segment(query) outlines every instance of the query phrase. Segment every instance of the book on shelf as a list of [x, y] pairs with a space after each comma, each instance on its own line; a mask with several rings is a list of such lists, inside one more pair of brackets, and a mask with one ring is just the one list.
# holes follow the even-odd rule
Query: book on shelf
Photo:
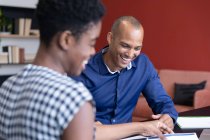
[[26, 17], [25, 22], [24, 35], [27, 36], [31, 35], [30, 34], [31, 27], [32, 19], [28, 18], [27, 19]]
[[11, 46], [3, 46], [2, 48], [2, 52], [6, 52], [8, 54], [7, 57], [8, 55], [7, 60], [8, 63], [12, 63], [12, 50]]
[[24, 35], [25, 21], [25, 19], [23, 18], [18, 18], [14, 20], [16, 21], [15, 22], [14, 33], [22, 36]]
[[31, 27], [32, 21], [32, 19], [30, 18], [19, 18], [15, 19], [15, 24], [14, 33], [19, 35], [22, 36], [29, 36], [30, 34]]
[[25, 49], [23, 48], [19, 48], [19, 63], [21, 64], [25, 63]]
[[12, 46], [12, 63], [19, 63], [19, 48], [16, 46]]
[[0, 52], [0, 64], [7, 64], [8, 62], [8, 53], [6, 52]]
[[[12, 64], [16, 64], [25, 63], [25, 56], [24, 52], [25, 54], [24, 48], [21, 48], [17, 46], [3, 46], [2, 48], [2, 52], [5, 53], [6, 57], [7, 60], [2, 61], [5, 63]], [[4, 58], [5, 60], [5, 55]]]

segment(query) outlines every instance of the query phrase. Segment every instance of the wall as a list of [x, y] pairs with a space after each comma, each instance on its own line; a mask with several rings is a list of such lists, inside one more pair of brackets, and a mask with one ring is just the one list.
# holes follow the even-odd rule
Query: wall
[[103, 20], [103, 26], [102, 30], [101, 35], [97, 42], [98, 50], [103, 47], [106, 43], [106, 33], [110, 30], [112, 22], [118, 17], [122, 15], [132, 15], [139, 19], [143, 25], [145, 30], [144, 46], [142, 51], [146, 53], [150, 58], [158, 69], [163, 68], [177, 69], [190, 70], [199, 70], [210, 71], [210, 7], [210, 0], [103, 0], [107, 10], [106, 15]]

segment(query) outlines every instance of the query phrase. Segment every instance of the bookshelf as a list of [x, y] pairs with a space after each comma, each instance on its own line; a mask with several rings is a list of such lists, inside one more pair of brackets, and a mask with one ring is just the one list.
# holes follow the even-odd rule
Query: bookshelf
[[[18, 0], [14, 2], [14, 0], [0, 0], [0, 7], [3, 11], [6, 17], [8, 17], [12, 19], [18, 19], [22, 18], [26, 19], [30, 18], [32, 22], [31, 25], [31, 29], [37, 29], [36, 20], [34, 17], [34, 13], [38, 0], [26, 0], [28, 1], [22, 0]], [[4, 45], [5, 46], [16, 46], [22, 48], [24, 48], [24, 53], [27, 54], [31, 54], [35, 55], [38, 49], [39, 43], [39, 36], [34, 35], [18, 34], [13, 34], [16, 32], [14, 31], [11, 33], [0, 33], [0, 53], [3, 53], [2, 49]], [[26, 64], [26, 63], [0, 63], [0, 76], [3, 75], [10, 75], [15, 74], [21, 70]]]
[[[33, 54], [35, 55], [38, 49], [39, 43], [39, 37], [37, 36], [29, 36], [11, 35], [0, 35], [0, 54], [2, 51], [2, 47], [8, 45], [21, 46], [19, 47], [24, 48], [25, 52], [25, 54]], [[0, 75], [9, 75], [14, 74], [21, 70], [25, 65], [26, 64], [12, 64], [14, 63], [6, 64], [2, 64], [1, 62], [0, 67]]]
[[5, 46], [9, 45], [12, 46], [16, 46], [21, 47], [25, 49], [25, 53], [27, 54], [28, 53], [36, 53], [38, 49], [39, 43], [39, 37], [37, 36], [27, 36], [11, 35], [0, 35], [0, 52], [2, 52], [2, 47]]

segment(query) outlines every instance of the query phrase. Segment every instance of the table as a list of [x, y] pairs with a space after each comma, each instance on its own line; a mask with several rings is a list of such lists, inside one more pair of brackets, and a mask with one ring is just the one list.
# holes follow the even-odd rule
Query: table
[[[210, 116], [210, 106], [206, 107], [201, 108], [188, 111], [179, 113], [179, 116]], [[204, 130], [202, 129], [182, 129], [176, 124], [174, 128], [174, 132], [177, 133], [190, 133], [195, 132], [197, 135], [199, 139], [201, 132]], [[132, 139], [133, 136], [131, 136], [126, 138], [130, 139], [128, 140]], [[136, 136], [135, 134], [134, 136]]]
[[[206, 107], [201, 108], [188, 111], [179, 113], [179, 116], [210, 116], [210, 106]], [[187, 133], [194, 132], [196, 133], [199, 138], [200, 136], [200, 135], [203, 129], [183, 129], [179, 128], [179, 127], [176, 123], [174, 130], [175, 133]]]

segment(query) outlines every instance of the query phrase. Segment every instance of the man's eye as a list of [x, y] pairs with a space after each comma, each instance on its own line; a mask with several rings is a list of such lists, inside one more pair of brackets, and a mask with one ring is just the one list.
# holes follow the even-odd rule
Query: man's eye
[[129, 46], [124, 44], [122, 44], [120, 45], [124, 48], [129, 48]]
[[138, 47], [134, 49], [137, 51], [141, 50], [141, 47]]

